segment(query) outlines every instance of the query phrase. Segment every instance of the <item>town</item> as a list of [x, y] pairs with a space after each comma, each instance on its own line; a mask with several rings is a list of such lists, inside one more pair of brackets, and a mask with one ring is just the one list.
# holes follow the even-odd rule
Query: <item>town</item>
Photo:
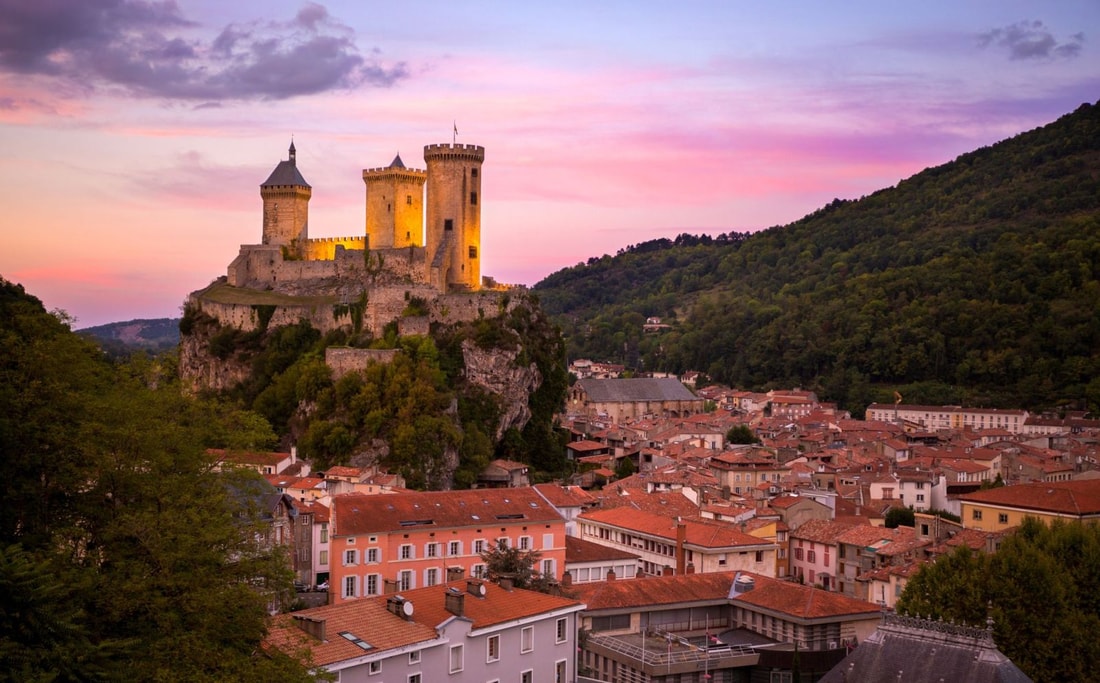
[[[945, 680], [993, 680], [1016, 667], [998, 652], [984, 624], [952, 626], [893, 613], [896, 602], [913, 572], [964, 545], [981, 554], [993, 552], [1025, 519], [1094, 521], [1100, 517], [1100, 422], [1077, 413], [1053, 418], [1015, 410], [893, 404], [873, 404], [859, 421], [801, 389], [755, 393], [714, 386], [688, 388], [697, 376], [619, 379], [620, 367], [578, 360], [562, 426], [569, 431], [568, 457], [576, 472], [569, 480], [531, 484], [526, 464], [501, 460], [491, 463], [472, 490], [425, 492], [405, 491], [399, 477], [371, 468], [335, 467], [317, 473], [293, 453], [219, 452], [221, 465], [256, 468], [277, 492], [270, 511], [273, 539], [287, 546], [299, 586], [325, 589], [325, 605], [279, 615], [270, 640], [284, 648], [305, 647], [314, 665], [340, 674], [340, 680], [434, 681], [462, 672], [462, 680], [679, 681], [794, 680], [791, 674], [814, 672], [813, 680], [859, 680], [868, 667], [901, 666], [923, 647], [957, 648], [981, 669], [947, 670]], [[540, 591], [522, 588], [514, 576], [494, 573], [485, 560], [496, 549], [512, 549], [529, 558]]]

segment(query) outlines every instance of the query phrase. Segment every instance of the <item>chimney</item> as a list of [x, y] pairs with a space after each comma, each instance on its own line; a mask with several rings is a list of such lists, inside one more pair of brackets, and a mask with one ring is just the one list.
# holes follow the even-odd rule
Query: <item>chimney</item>
[[662, 572], [662, 576], [672, 576], [673, 574], [673, 568], [667, 565], [663, 568]]
[[568, 572], [564, 572], [561, 581], [562, 586], [567, 589], [572, 586], [572, 575]]
[[465, 593], [453, 587], [448, 587], [445, 592], [445, 609], [454, 615], [459, 617], [464, 616], [464, 599]]
[[685, 552], [684, 545], [686, 537], [686, 525], [677, 516], [676, 535], [676, 557], [676, 574], [683, 574], [685, 571]]
[[486, 596], [486, 587], [483, 581], [475, 578], [471, 578], [466, 581], [467, 588], [467, 592], [476, 597], [480, 598]]
[[297, 626], [306, 633], [315, 638], [323, 642], [325, 641], [325, 620], [302, 616], [295, 615], [294, 619]]
[[514, 581], [513, 577], [509, 576], [500, 576], [498, 580], [498, 585], [503, 589], [507, 591], [512, 591], [514, 585]]
[[393, 579], [384, 579], [384, 594], [388, 595], [397, 594], [397, 581]]
[[688, 563], [686, 567], [686, 573], [689, 574], [694, 574], [695, 572], [695, 567], [694, 563]]
[[413, 614], [413, 604], [400, 595], [394, 595], [387, 599], [387, 610], [407, 621], [410, 620]]
[[605, 578], [607, 582], [615, 581], [617, 577], [613, 569], [608, 571]]
[[463, 578], [464, 574], [464, 569], [460, 566], [455, 566], [447, 568], [447, 582], [455, 581]]

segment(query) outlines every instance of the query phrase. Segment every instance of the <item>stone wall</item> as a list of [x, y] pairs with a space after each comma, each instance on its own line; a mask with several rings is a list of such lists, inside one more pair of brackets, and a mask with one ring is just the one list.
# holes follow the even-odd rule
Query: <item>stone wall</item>
[[365, 349], [346, 347], [328, 347], [325, 351], [325, 364], [332, 369], [334, 381], [352, 372], [364, 371], [371, 362], [382, 363], [390, 363], [399, 351], [395, 349]]

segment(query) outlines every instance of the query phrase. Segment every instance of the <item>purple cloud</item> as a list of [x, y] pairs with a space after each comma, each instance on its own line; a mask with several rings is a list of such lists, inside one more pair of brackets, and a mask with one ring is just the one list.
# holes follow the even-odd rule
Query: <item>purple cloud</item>
[[1040, 20], [1018, 22], [1001, 28], [996, 28], [978, 35], [978, 47], [986, 48], [992, 45], [1007, 49], [1011, 60], [1062, 58], [1073, 58], [1079, 55], [1085, 39], [1085, 34], [1080, 32], [1072, 35], [1064, 42], [1059, 42]]
[[0, 0], [0, 70], [15, 74], [47, 76], [86, 88], [102, 86], [120, 88], [132, 96], [192, 100], [282, 99], [336, 89], [366, 86], [387, 87], [409, 76], [405, 63], [385, 64], [374, 50], [365, 58], [357, 49], [354, 30], [332, 17], [324, 6], [309, 2], [288, 22], [260, 21], [225, 26], [210, 42], [180, 36], [198, 24], [184, 17], [174, 1], [132, 0]]

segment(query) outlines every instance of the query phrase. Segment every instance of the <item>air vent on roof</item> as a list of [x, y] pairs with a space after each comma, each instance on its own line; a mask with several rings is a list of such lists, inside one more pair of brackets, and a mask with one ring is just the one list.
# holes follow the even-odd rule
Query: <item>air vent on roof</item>
[[351, 633], [347, 631], [340, 631], [339, 635], [359, 647], [364, 650], [368, 650], [372, 648], [370, 644]]
[[539, 505], [535, 502], [530, 502], [529, 505], [532, 508], [537, 508], [538, 506]]
[[480, 520], [480, 516], [476, 514], [472, 514], [471, 517], [472, 519], [476, 520]]

